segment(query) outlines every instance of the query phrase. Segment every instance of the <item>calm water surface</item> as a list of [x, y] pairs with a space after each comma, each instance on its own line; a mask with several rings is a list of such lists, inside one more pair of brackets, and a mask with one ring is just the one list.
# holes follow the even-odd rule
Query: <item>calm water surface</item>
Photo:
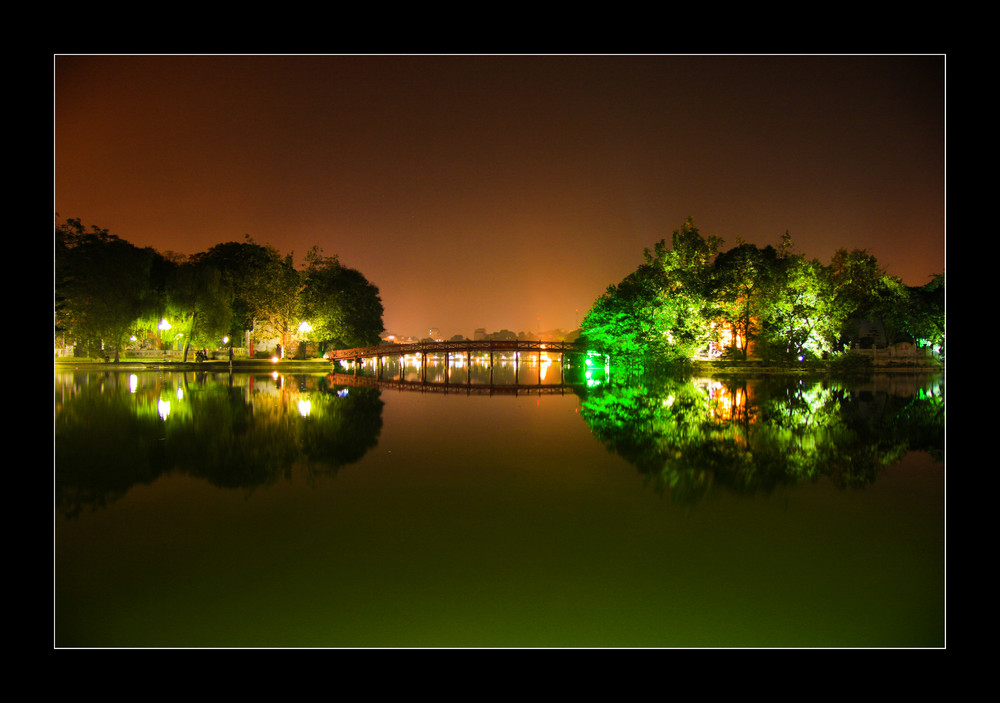
[[[560, 371], [547, 369], [540, 387], [489, 391], [469, 369], [452, 370], [450, 388], [419, 386], [404, 367], [393, 386], [351, 376], [57, 372], [55, 378], [55, 645], [63, 647], [937, 647], [945, 645], [944, 387], [941, 377], [890, 377], [857, 384], [799, 380], [745, 381], [650, 379], [559, 388]], [[538, 383], [540, 368], [525, 364], [520, 383]]]

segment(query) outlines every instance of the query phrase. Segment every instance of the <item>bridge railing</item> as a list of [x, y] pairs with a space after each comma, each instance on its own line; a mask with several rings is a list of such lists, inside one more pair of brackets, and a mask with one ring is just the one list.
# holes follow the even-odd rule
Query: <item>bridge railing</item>
[[330, 360], [341, 360], [365, 358], [380, 356], [396, 356], [417, 354], [472, 352], [540, 352], [563, 353], [586, 353], [584, 345], [574, 342], [531, 340], [465, 340], [463, 341], [423, 342], [408, 344], [395, 344], [330, 351], [327, 356]]

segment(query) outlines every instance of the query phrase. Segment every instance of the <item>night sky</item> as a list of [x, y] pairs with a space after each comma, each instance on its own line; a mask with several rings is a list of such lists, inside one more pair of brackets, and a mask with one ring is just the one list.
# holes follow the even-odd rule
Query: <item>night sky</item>
[[764, 246], [790, 231], [797, 251], [827, 263], [837, 248], [865, 248], [908, 285], [921, 285], [945, 268], [945, 56], [928, 56], [360, 56], [56, 56], [54, 60], [54, 208], [59, 220], [79, 218], [141, 246], [190, 254], [249, 236], [301, 261], [314, 244], [359, 271], [380, 288], [388, 331], [423, 337], [434, 326], [446, 337], [475, 331], [575, 329], [597, 296], [641, 264], [643, 249], [672, 234], [690, 215], [703, 235], [719, 235], [728, 249], [741, 240]]

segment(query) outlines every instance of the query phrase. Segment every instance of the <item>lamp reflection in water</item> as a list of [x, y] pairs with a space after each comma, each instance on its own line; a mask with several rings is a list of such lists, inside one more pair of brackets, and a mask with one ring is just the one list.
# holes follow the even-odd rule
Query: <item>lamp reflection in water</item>
[[298, 411], [301, 417], [306, 417], [310, 415], [311, 409], [311, 400], [307, 397], [303, 397], [298, 400], [297, 405]]

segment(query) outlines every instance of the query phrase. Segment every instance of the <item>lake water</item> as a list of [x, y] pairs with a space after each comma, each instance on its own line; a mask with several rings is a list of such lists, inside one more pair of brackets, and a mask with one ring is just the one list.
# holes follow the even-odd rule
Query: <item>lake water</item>
[[941, 377], [890, 376], [858, 384], [790, 378], [765, 380], [645, 379], [622, 382], [539, 365], [522, 365], [519, 390], [489, 386], [481, 370], [452, 369], [449, 387], [416, 384], [420, 377], [401, 368], [384, 384], [349, 375], [128, 372], [55, 372], [54, 642], [57, 647], [941, 647], [945, 645], [944, 385]]

